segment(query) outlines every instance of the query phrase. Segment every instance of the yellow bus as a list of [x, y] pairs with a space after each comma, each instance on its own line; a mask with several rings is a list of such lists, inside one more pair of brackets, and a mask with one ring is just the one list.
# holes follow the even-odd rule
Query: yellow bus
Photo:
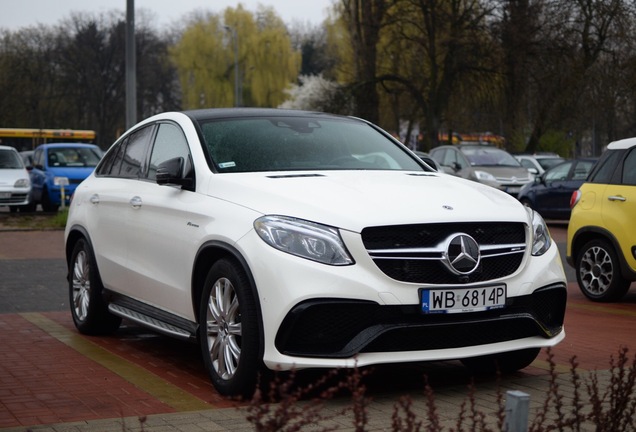
[[10, 128], [0, 128], [0, 144], [13, 146], [20, 151], [32, 150], [40, 144], [55, 142], [80, 142], [93, 143], [95, 139], [96, 135], [95, 131], [91, 130], [55, 129]]

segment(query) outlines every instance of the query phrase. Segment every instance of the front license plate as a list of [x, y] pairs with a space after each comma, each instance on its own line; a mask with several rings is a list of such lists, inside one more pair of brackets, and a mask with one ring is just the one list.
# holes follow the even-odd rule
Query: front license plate
[[497, 285], [495, 286], [473, 288], [441, 289], [428, 290], [424, 289], [420, 290], [421, 306], [422, 313], [460, 313], [475, 312], [504, 307], [506, 300], [506, 285]]
[[0, 192], [0, 198], [9, 198], [11, 197], [11, 193], [9, 192]]
[[514, 186], [516, 187], [509, 187], [505, 190], [509, 193], [519, 193], [521, 189], [521, 187], [520, 187]]

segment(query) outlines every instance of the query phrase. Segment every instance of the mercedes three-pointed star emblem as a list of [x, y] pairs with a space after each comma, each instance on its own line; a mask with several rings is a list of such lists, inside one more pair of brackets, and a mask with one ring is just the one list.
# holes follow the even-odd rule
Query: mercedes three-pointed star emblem
[[478, 268], [480, 261], [480, 251], [478, 243], [468, 234], [460, 233], [452, 236], [448, 239], [446, 249], [444, 253], [444, 262], [447, 268], [453, 273], [457, 275], [468, 275], [472, 273]]

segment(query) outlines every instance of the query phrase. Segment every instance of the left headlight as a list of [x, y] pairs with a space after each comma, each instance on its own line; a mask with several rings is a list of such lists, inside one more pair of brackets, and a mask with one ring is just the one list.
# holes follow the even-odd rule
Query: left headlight
[[542, 255], [550, 248], [552, 241], [547, 225], [542, 217], [535, 211], [527, 207], [527, 210], [530, 214], [532, 221], [533, 236], [532, 241], [532, 255], [537, 256]]
[[17, 188], [28, 188], [30, 185], [30, 180], [26, 178], [20, 178], [22, 179], [18, 179], [14, 184], [14, 187]]
[[354, 263], [343, 242], [336, 228], [299, 219], [281, 216], [264, 216], [254, 221], [254, 228], [260, 237], [271, 246], [284, 252], [304, 258], [330, 265], [349, 265]]
[[474, 171], [475, 178], [479, 181], [484, 181], [495, 182], [497, 181], [495, 177], [495, 176], [488, 172], [479, 170]]

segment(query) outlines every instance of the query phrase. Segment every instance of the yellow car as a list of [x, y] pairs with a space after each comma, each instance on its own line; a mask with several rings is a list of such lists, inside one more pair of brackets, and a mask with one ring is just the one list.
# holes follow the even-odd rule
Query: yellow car
[[571, 201], [572, 212], [568, 229], [567, 262], [576, 269], [577, 280], [582, 293], [588, 298], [594, 301], [605, 302], [618, 301], [627, 293], [632, 282], [636, 280], [636, 137], [611, 143], [580, 189], [573, 193]]

